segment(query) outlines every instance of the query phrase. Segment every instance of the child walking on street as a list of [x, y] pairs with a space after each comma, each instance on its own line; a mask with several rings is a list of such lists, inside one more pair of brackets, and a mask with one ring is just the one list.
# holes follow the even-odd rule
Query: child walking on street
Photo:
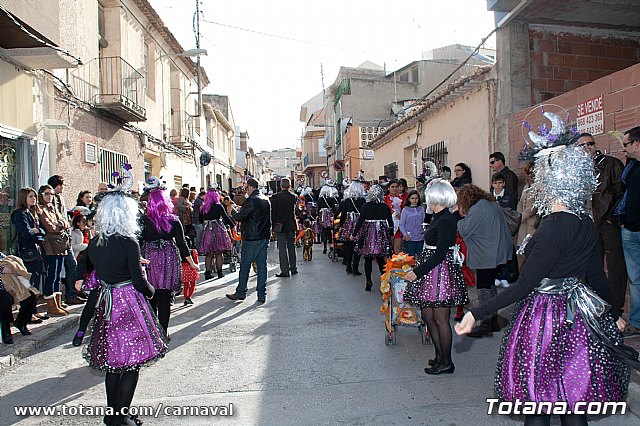
[[303, 230], [300, 232], [295, 241], [297, 242], [302, 238], [303, 246], [303, 261], [311, 261], [312, 259], [313, 246], [315, 237], [315, 233], [311, 228], [311, 223], [308, 219], [304, 221]]
[[[191, 298], [194, 294], [197, 281], [199, 278], [199, 271], [194, 270], [187, 261], [181, 262], [184, 297], [184, 306], [193, 305], [193, 302]], [[195, 264], [198, 265], [198, 253], [196, 249], [191, 249], [191, 255]]]

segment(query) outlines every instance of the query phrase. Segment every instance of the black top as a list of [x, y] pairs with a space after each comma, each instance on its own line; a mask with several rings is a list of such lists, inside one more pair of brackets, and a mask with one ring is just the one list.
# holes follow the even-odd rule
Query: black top
[[215, 203], [211, 205], [210, 210], [206, 213], [203, 212], [202, 207], [200, 209], [200, 213], [199, 217], [200, 219], [200, 223], [204, 223], [205, 220], [218, 220], [222, 219], [224, 223], [231, 227], [236, 226], [232, 220], [228, 215], [225, 208], [219, 203]]
[[135, 289], [142, 293], [149, 298], [153, 296], [155, 290], [145, 279], [140, 262], [141, 253], [138, 243], [135, 239], [113, 234], [104, 245], [97, 245], [98, 235], [92, 239], [80, 260], [76, 272], [76, 281], [83, 278], [85, 271], [90, 271], [95, 268], [97, 276], [102, 280], [111, 284], [131, 280]]
[[515, 205], [517, 205], [519, 199], [518, 194], [519, 196], [518, 189], [518, 178], [516, 174], [506, 166], [499, 172], [505, 179], [505, 191], [511, 194], [515, 201]]
[[261, 194], [258, 190], [254, 190], [252, 194], [246, 199], [239, 212], [233, 214], [233, 218], [237, 221], [241, 222], [241, 235], [243, 241], [252, 241], [264, 239], [269, 239], [271, 235], [271, 209], [269, 200]]
[[444, 260], [448, 251], [455, 243], [457, 230], [456, 225], [456, 220], [454, 215], [446, 208], [438, 213], [434, 213], [431, 221], [424, 235], [425, 244], [436, 247], [435, 253], [428, 258], [414, 269], [414, 273], [420, 278], [429, 272]]
[[280, 232], [295, 232], [297, 228], [295, 217], [295, 211], [297, 200], [297, 196], [287, 190], [283, 190], [270, 197], [271, 207], [271, 215], [273, 224], [282, 223], [282, 228]]
[[[532, 292], [540, 283], [543, 278], [556, 279], [574, 277], [586, 277], [586, 283], [603, 299], [611, 305], [611, 289], [604, 273], [603, 265], [598, 248], [598, 236], [594, 222], [589, 218], [581, 219], [572, 214], [564, 212], [558, 212], [548, 215], [526, 246], [525, 251], [526, 260], [517, 281], [508, 288], [489, 300], [482, 306], [470, 309], [476, 320], [485, 319], [490, 313], [522, 299]], [[617, 319], [621, 312], [612, 312]]]
[[162, 240], [174, 240], [180, 252], [181, 257], [183, 261], [191, 255], [188, 247], [185, 241], [184, 232], [182, 225], [178, 219], [171, 220], [171, 229], [169, 233], [158, 231], [148, 217], [149, 216], [143, 216], [141, 221], [142, 231], [139, 240], [141, 245], [148, 241], [148, 242]]
[[320, 197], [318, 200], [318, 208], [319, 210], [323, 208], [328, 208], [335, 212], [336, 208], [338, 204], [338, 200], [334, 197]]
[[499, 205], [504, 208], [509, 208], [513, 210], [516, 210], [516, 202], [515, 198], [510, 192], [505, 189], [503, 192], [502, 196], [498, 197], [492, 189], [491, 192], [494, 196]]
[[632, 232], [636, 232], [640, 231], [640, 161], [636, 161], [625, 178], [625, 183], [622, 183], [622, 191], [626, 191], [626, 197], [624, 221], [625, 228]]
[[451, 183], [452, 187], [456, 188], [461, 187], [466, 184], [471, 184], [472, 180], [468, 177], [465, 175], [460, 176], [462, 177], [455, 177]]
[[362, 207], [359, 218], [352, 236], [356, 237], [364, 223], [365, 220], [386, 220], [390, 229], [393, 230], [394, 226], [390, 208], [383, 202], [378, 202], [373, 201], [369, 202], [366, 202]]
[[340, 208], [340, 226], [342, 227], [348, 215], [348, 213], [353, 212], [360, 213], [365, 203], [365, 199], [360, 197], [358, 198], [347, 198], [341, 201]]

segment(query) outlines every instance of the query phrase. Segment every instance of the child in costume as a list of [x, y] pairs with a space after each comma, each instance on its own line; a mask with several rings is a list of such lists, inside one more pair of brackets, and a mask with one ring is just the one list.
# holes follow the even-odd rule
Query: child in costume
[[311, 223], [308, 219], [304, 221], [303, 229], [296, 238], [296, 243], [302, 238], [303, 246], [303, 261], [311, 261], [312, 259], [313, 246], [315, 238], [315, 234], [311, 228]]
[[[192, 298], [195, 291], [196, 283], [200, 276], [198, 271], [194, 270], [191, 266], [188, 261], [183, 261], [181, 264], [182, 272], [182, 276], [184, 296], [184, 305], [187, 306], [193, 304]], [[191, 258], [193, 259], [194, 263], [198, 264], [198, 253], [196, 249], [191, 249]]]

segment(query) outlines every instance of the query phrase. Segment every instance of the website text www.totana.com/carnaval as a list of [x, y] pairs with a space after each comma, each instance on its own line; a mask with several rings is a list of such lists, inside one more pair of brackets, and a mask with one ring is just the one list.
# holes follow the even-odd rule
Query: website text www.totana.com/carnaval
[[488, 398], [486, 401], [489, 405], [487, 414], [522, 415], [531, 415], [550, 414], [557, 415], [576, 414], [580, 415], [584, 414], [593, 415], [626, 414], [627, 402], [585, 402], [581, 401], [577, 402], [572, 406], [565, 402], [540, 402], [522, 401], [517, 398], [514, 402], [506, 401], [501, 401], [496, 398]]
[[207, 405], [191, 406], [176, 406], [160, 404], [153, 406], [134, 406], [122, 408], [118, 414], [112, 407], [79, 405], [31, 406], [14, 406], [14, 414], [21, 417], [26, 416], [94, 416], [117, 415], [154, 416], [152, 417], [167, 416], [215, 416], [228, 417], [233, 416], [234, 407], [232, 402], [226, 405], [205, 406]]

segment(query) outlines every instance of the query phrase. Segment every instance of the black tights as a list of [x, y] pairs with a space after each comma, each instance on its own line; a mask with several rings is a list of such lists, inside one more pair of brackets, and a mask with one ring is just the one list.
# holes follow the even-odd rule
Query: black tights
[[129, 371], [120, 374], [114, 373], [106, 373], [105, 384], [107, 399], [107, 406], [113, 408], [117, 414], [120, 410], [125, 407], [130, 407], [136, 388], [139, 376], [139, 371]]
[[172, 291], [167, 289], [156, 289], [153, 297], [150, 302], [152, 308], [154, 312], [157, 316], [160, 324], [168, 336], [168, 327], [170, 316], [170, 304], [172, 297]]
[[208, 253], [206, 256], [205, 261], [205, 265], [206, 271], [211, 271], [213, 260], [214, 255], [215, 259], [216, 271], [221, 271], [223, 267], [223, 253]]
[[375, 258], [379, 268], [381, 274], [385, 273], [384, 272], [384, 257], [380, 256], [375, 256], [377, 257], [365, 257], [365, 260], [364, 265], [366, 281], [371, 283], [372, 265], [373, 259]]
[[91, 290], [88, 296], [87, 301], [83, 308], [80, 319], [78, 330], [84, 334], [85, 333], [89, 323], [94, 315], [95, 307], [98, 297], [99, 289], [95, 289]]
[[358, 269], [360, 258], [360, 254], [355, 251], [355, 247], [356, 243], [353, 241], [349, 241], [344, 243], [344, 253], [345, 263], [348, 270], [358, 271]]
[[451, 354], [452, 340], [452, 332], [450, 324], [450, 308], [446, 307], [438, 308], [428, 308], [422, 308], [422, 317], [425, 322], [435, 349], [435, 357], [437, 365], [446, 367], [452, 364]]
[[[561, 426], [587, 426], [588, 424], [586, 415], [582, 414], [581, 415], [575, 414], [570, 415], [560, 415]], [[550, 426], [551, 415], [525, 415], [524, 426]]]
[[321, 237], [323, 245], [323, 249], [326, 250], [327, 248], [327, 243], [331, 241], [331, 237], [332, 229], [330, 228], [322, 228], [321, 231]]

